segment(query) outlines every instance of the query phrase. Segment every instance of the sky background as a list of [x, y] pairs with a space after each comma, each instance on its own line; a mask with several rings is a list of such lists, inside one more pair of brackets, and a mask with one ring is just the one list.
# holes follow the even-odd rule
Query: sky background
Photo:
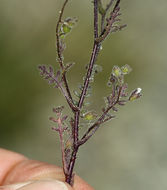
[[[97, 63], [103, 66], [103, 72], [98, 74], [93, 85], [92, 106], [96, 110], [104, 105], [103, 97], [107, 95], [110, 91], [106, 84], [112, 69], [113, 65], [123, 65], [128, 64], [134, 69], [126, 79], [129, 85], [129, 91], [140, 86], [143, 90], [143, 98], [120, 109], [116, 118], [112, 122], [102, 126], [94, 137], [85, 145], [80, 149], [75, 169], [77, 173], [97, 190], [103, 189], [108, 190], [112, 189], [117, 190], [166, 190], [167, 188], [167, 124], [167, 114], [166, 107], [167, 87], [166, 78], [167, 66], [166, 62], [167, 58], [167, 17], [166, 6], [167, 4], [165, 0], [139, 0], [126, 0], [121, 3], [122, 21], [129, 26], [121, 32], [111, 35], [103, 44], [103, 48], [100, 53]], [[66, 105], [59, 91], [50, 87], [40, 76], [37, 68], [39, 64], [51, 64], [58, 70], [58, 65], [56, 61], [55, 34], [55, 28], [59, 10], [62, 4], [62, 0], [0, 0], [0, 123], [0, 146], [4, 148], [19, 152], [24, 154], [31, 159], [35, 159], [61, 165], [61, 161], [58, 135], [50, 129], [52, 125], [47, 118], [52, 115], [52, 108], [59, 105]], [[89, 60], [93, 41], [93, 7], [90, 0], [72, 0], [68, 5], [64, 16], [76, 16], [79, 21], [73, 31], [67, 38], [67, 48], [65, 52], [65, 62], [69, 62], [74, 61], [76, 64], [68, 74], [68, 79], [72, 90], [76, 90], [84, 75], [85, 67]]]

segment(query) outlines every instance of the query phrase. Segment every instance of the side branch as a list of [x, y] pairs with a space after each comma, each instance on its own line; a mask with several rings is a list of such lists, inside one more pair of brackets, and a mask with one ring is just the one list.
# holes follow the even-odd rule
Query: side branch
[[[107, 120], [108, 122], [108, 119], [104, 119], [107, 114], [112, 108], [114, 105], [110, 107], [99, 117], [99, 118], [88, 130], [83, 136], [79, 142], [78, 141], [78, 146], [80, 146], [85, 143], [88, 141], [86, 140], [89, 140], [91, 136], [95, 133], [102, 123], [106, 122]], [[111, 117], [110, 119], [112, 119]]]
[[62, 70], [62, 78], [66, 91], [67, 91], [68, 99], [70, 99], [70, 100], [73, 105], [74, 106], [69, 106], [71, 107], [73, 111], [76, 111], [76, 109], [73, 109], [75, 107], [73, 101], [72, 97], [68, 84], [66, 77], [66, 72], [64, 72], [65, 67], [64, 69], [63, 59], [61, 47], [59, 32], [59, 28], [62, 21], [63, 14], [66, 6], [68, 2], [68, 0], [65, 0], [65, 1], [60, 12], [59, 18], [57, 23], [56, 30], [56, 41], [57, 49], [58, 61]]
[[88, 141], [86, 140], [89, 140], [91, 136], [95, 133], [102, 123], [104, 123], [109, 120], [113, 118], [112, 116], [109, 117], [105, 119], [106, 116], [111, 109], [119, 102], [120, 96], [122, 89], [122, 87], [120, 87], [118, 95], [116, 101], [105, 110], [104, 111], [103, 113], [99, 118], [87, 131], [83, 136], [79, 142], [78, 141], [78, 146], [80, 146], [85, 143]]
[[102, 15], [101, 18], [101, 34], [104, 29], [104, 26], [106, 15], [108, 11], [111, 7], [114, 1], [115, 0], [109, 0], [111, 1], [107, 4], [106, 8], [101, 15]]
[[[112, 5], [114, 1], [115, 0], [111, 0], [107, 6], [106, 5], [106, 9], [103, 9], [103, 12], [101, 12], [101, 33], [99, 37], [95, 40], [100, 43], [105, 40], [108, 35], [112, 32], [117, 32], [115, 31], [120, 30], [126, 26], [127, 25], [125, 25], [118, 27], [114, 26], [113, 28], [113, 24], [117, 21], [119, 21], [121, 20], [116, 18], [121, 15], [120, 14], [120, 12], [119, 14], [120, 9], [119, 5], [121, 0], [117, 0], [115, 5], [113, 9], [110, 14], [110, 17], [106, 19], [106, 15], [108, 11]], [[107, 21], [106, 27], [105, 24], [105, 18]]]
[[59, 13], [60, 13], [58, 21], [56, 27], [56, 40], [57, 44], [56, 42], [57, 47], [57, 51], [58, 57], [59, 61], [58, 59], [61, 68], [63, 71], [64, 68], [62, 56], [60, 45], [59, 29], [60, 24], [61, 24], [64, 11], [66, 6], [68, 2], [68, 0], [65, 0], [64, 4], [63, 4], [62, 8]]
[[70, 99], [66, 90], [63, 86], [62, 83], [62, 79], [60, 79], [61, 72], [59, 71], [58, 70], [55, 76], [54, 73], [54, 72], [52, 67], [50, 66], [48, 70], [47, 67], [44, 65], [42, 65], [38, 67], [41, 72], [40, 74], [44, 77], [44, 79], [48, 80], [49, 85], [50, 84], [54, 84], [55, 89], [56, 88], [59, 88], [66, 100], [70, 107], [73, 111], [78, 111], [78, 109], [73, 103], [71, 99]]

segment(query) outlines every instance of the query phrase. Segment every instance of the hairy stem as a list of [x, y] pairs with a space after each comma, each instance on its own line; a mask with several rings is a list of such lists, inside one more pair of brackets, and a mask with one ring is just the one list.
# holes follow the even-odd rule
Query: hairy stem
[[[70, 161], [67, 167], [67, 172], [65, 172], [65, 179], [68, 184], [73, 185], [73, 179], [74, 175], [73, 172], [77, 154], [79, 147], [83, 144], [87, 142], [96, 131], [102, 123], [103, 123], [113, 118], [112, 116], [107, 116], [108, 112], [119, 102], [120, 96], [121, 91], [122, 87], [120, 87], [119, 91], [116, 97], [115, 96], [116, 100], [104, 110], [102, 114], [99, 118], [88, 130], [79, 141], [79, 127], [80, 111], [83, 105], [88, 88], [89, 88], [90, 78], [92, 74], [94, 64], [98, 55], [100, 46], [102, 41], [107, 37], [111, 30], [116, 17], [118, 16], [120, 0], [117, 0], [110, 18], [107, 22], [108, 22], [105, 28], [104, 26], [105, 18], [108, 10], [111, 7], [114, 0], [111, 0], [107, 6], [105, 10], [105, 12], [102, 16], [101, 25], [101, 31], [100, 37], [98, 33], [99, 28], [98, 23], [98, 0], [94, 0], [94, 42], [90, 60], [87, 71], [82, 90], [77, 107], [78, 109], [76, 110], [72, 109], [74, 112], [74, 122], [72, 126], [73, 143], [72, 147], [72, 151]], [[61, 67], [63, 71], [64, 69], [63, 61], [60, 49], [60, 44], [58, 32], [59, 29], [59, 25], [61, 21], [62, 13], [64, 10], [65, 5], [67, 4], [68, 0], [66, 0], [63, 6], [62, 11], [60, 14], [59, 22], [57, 26], [57, 40], [58, 54], [60, 63], [60, 67]], [[64, 72], [63, 79], [65, 86], [69, 99], [73, 102], [70, 91], [69, 90], [66, 78]]]
[[101, 17], [101, 34], [104, 29], [105, 23], [106, 15], [108, 11], [111, 7], [114, 1], [115, 0], [110, 0], [110, 1], [107, 5], [105, 10]]
[[99, 47], [99, 43], [97, 43], [95, 39], [98, 38], [98, 0], [94, 0], [94, 44], [91, 57], [90, 60], [87, 72], [84, 83], [84, 86], [79, 100], [78, 105], [79, 110], [75, 112], [74, 119], [74, 123], [73, 146], [73, 150], [70, 161], [68, 169], [68, 175], [66, 175], [66, 182], [70, 184], [72, 184], [72, 181], [73, 171], [75, 163], [76, 157], [78, 150], [78, 143], [79, 129], [79, 125], [80, 109], [82, 108], [86, 93], [87, 92], [90, 80], [90, 77], [92, 73], [93, 67], [94, 64], [98, 53]]
[[61, 121], [59, 122], [58, 120], [59, 130], [60, 143], [62, 156], [63, 169], [64, 173], [67, 173], [67, 167], [65, 157], [65, 150], [64, 145], [63, 134], [63, 130]]
[[[86, 141], [90, 139], [90, 138], [96, 131], [100, 126], [101, 124], [109, 120], [110, 119], [105, 119], [105, 117], [110, 110], [119, 102], [121, 90], [122, 90], [122, 87], [120, 87], [119, 92], [117, 96], [117, 98], [115, 102], [107, 108], [99, 118], [87, 131], [83, 136], [79, 142], [78, 141], [78, 146], [80, 146], [85, 143], [88, 142]], [[112, 117], [109, 118], [112, 119]]]
[[94, 42], [93, 50], [92, 53], [88, 69], [86, 77], [84, 82], [84, 86], [79, 100], [78, 107], [81, 108], [83, 104], [86, 94], [86, 93], [88, 89], [89, 84], [91, 75], [92, 73], [93, 67], [96, 60], [97, 55], [99, 48], [100, 44], [99, 46], [99, 43]]
[[79, 147], [77, 145], [73, 150], [70, 161], [68, 168], [68, 175], [67, 173], [65, 177], [66, 179], [64, 180], [72, 186], [73, 184], [73, 172], [76, 159], [76, 157], [78, 150]]
[[62, 55], [60, 48], [60, 42], [59, 31], [59, 27], [62, 21], [63, 14], [66, 6], [68, 2], [68, 0], [65, 0], [65, 1], [60, 12], [58, 13], [60, 13], [58, 21], [56, 27], [56, 40], [57, 44], [56, 42], [57, 48], [57, 52], [60, 66], [63, 71], [64, 68], [63, 62]]
[[88, 68], [84, 83], [84, 86], [82, 91], [81, 94], [78, 105], [79, 108], [81, 108], [83, 104], [87, 90], [89, 85], [90, 79], [91, 73], [92, 75], [93, 66], [96, 60], [96, 59], [99, 49], [100, 44], [96, 42], [96, 38], [98, 38], [98, 0], [94, 0], [94, 43], [91, 57]]
[[68, 98], [72, 101], [70, 102], [74, 105], [72, 107], [70, 104], [70, 106], [74, 112], [75, 110], [75, 108], [71, 94], [68, 84], [66, 77], [66, 72], [64, 72], [64, 67], [61, 49], [60, 44], [59, 28], [62, 21], [63, 14], [66, 6], [68, 2], [68, 0], [65, 0], [65, 1], [60, 12], [59, 18], [57, 23], [56, 30], [56, 41], [57, 49], [58, 61], [63, 72], [62, 75], [62, 79], [66, 90], [68, 95]]

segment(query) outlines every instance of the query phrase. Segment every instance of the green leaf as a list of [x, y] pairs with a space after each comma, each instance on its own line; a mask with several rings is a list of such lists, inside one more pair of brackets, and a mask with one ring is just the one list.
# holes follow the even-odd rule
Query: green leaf
[[127, 75], [125, 74], [129, 74], [132, 70], [132, 68], [127, 64], [121, 67], [122, 74]]
[[62, 41], [65, 37], [65, 34], [61, 33], [60, 35], [60, 39], [62, 39]]
[[119, 68], [121, 67], [115, 66], [114, 66], [112, 70], [112, 74], [117, 78], [121, 77], [122, 73], [121, 69]]
[[66, 34], [70, 32], [71, 31], [71, 27], [66, 23], [64, 23], [62, 27], [62, 30], [64, 34]]
[[78, 19], [69, 17], [67, 18], [63, 21], [61, 26], [60, 29], [60, 34], [59, 35], [61, 39], [64, 39], [67, 34], [71, 32], [72, 29], [75, 25], [77, 21], [77, 20]]
[[93, 111], [89, 111], [89, 112], [83, 114], [83, 118], [88, 121], [91, 121], [96, 119], [97, 117], [97, 113]]

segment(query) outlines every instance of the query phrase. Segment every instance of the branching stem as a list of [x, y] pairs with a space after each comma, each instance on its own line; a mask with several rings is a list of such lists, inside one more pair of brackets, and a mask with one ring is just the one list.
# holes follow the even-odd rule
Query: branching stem
[[[74, 172], [73, 172], [77, 156], [78, 151], [81, 145], [85, 144], [95, 133], [99, 129], [100, 125], [114, 118], [115, 114], [114, 115], [109, 111], [118, 111], [117, 105], [123, 106], [128, 101], [132, 101], [138, 99], [141, 95], [141, 88], [134, 89], [127, 100], [128, 93], [126, 91], [128, 87], [126, 82], [124, 84], [124, 75], [128, 74], [131, 70], [130, 66], [126, 64], [125, 66], [120, 67], [116, 65], [113, 67], [111, 75], [109, 79], [108, 85], [112, 87], [111, 93], [105, 99], [106, 106], [102, 110], [100, 117], [94, 111], [84, 110], [82, 107], [86, 106], [85, 102], [85, 98], [90, 94], [88, 92], [91, 86], [90, 85], [95, 73], [98, 73], [101, 69], [100, 65], [95, 65], [96, 60], [99, 53], [102, 42], [104, 41], [109, 34], [118, 31], [122, 29], [126, 25], [117, 25], [117, 22], [121, 20], [118, 18], [121, 14], [119, 5], [121, 0], [110, 0], [104, 10], [102, 0], [93, 0], [94, 6], [94, 25], [93, 46], [89, 62], [86, 73], [85, 73], [83, 85], [80, 87], [81, 92], [74, 91], [74, 93], [79, 99], [77, 103], [76, 103], [71, 94], [66, 76], [66, 74], [69, 69], [74, 64], [64, 64], [63, 52], [65, 48], [64, 37], [70, 32], [77, 19], [69, 17], [63, 20], [62, 20], [64, 11], [67, 4], [70, 0], [64, 0], [62, 8], [59, 15], [58, 21], [56, 27], [56, 41], [58, 61], [60, 68], [55, 74], [52, 66], [47, 67], [44, 65], [39, 66], [40, 73], [43, 78], [47, 80], [49, 84], [56, 88], [59, 88], [66, 100], [74, 115], [71, 117], [70, 121], [71, 129], [65, 122], [68, 117], [68, 115], [61, 117], [64, 106], [60, 106], [56, 108], [53, 108], [53, 112], [57, 115], [58, 119], [50, 116], [50, 120], [57, 123], [58, 127], [53, 127], [53, 129], [59, 133], [62, 158], [63, 169], [65, 177], [65, 181], [72, 186], [74, 182]], [[88, 129], [85, 131], [84, 135], [80, 139], [79, 128], [83, 119], [85, 119], [87, 125], [89, 125]], [[101, 23], [99, 23], [99, 15], [101, 15]], [[110, 10], [111, 6], [113, 8]], [[114, 1], [115, 5], [113, 6]]]
[[[56, 28], [57, 48], [58, 59], [62, 73], [62, 80], [64, 84], [65, 88], [65, 92], [63, 87], [59, 86], [72, 110], [74, 113], [74, 118], [72, 126], [72, 138], [73, 140], [71, 157], [68, 166], [64, 167], [68, 169], [64, 171], [65, 174], [65, 181], [71, 185], [73, 185], [73, 175], [74, 177], [73, 171], [75, 163], [78, 150], [81, 145], [87, 142], [88, 139], [92, 136], [102, 123], [103, 123], [113, 118], [113, 116], [107, 116], [108, 112], [118, 103], [120, 97], [121, 87], [120, 88], [119, 92], [115, 98], [116, 100], [104, 110], [102, 114], [97, 120], [88, 130], [83, 136], [80, 140], [79, 137], [79, 127], [80, 111], [82, 108], [88, 88], [89, 88], [90, 78], [92, 74], [94, 65], [99, 52], [100, 47], [102, 42], [109, 34], [111, 30], [112, 26], [115, 21], [115, 19], [118, 15], [119, 10], [118, 6], [119, 7], [120, 0], [117, 0], [112, 13], [113, 13], [105, 26], [105, 20], [107, 12], [112, 5], [114, 1], [115, 0], [110, 0], [109, 4], [106, 7], [103, 14], [102, 13], [101, 24], [101, 31], [99, 36], [98, 10], [99, 0], [94, 0], [94, 42], [90, 60], [89, 62], [87, 71], [82, 90], [79, 99], [77, 107], [75, 106], [71, 95], [66, 77], [66, 73], [65, 68], [63, 61], [62, 51], [61, 47], [61, 43], [59, 34], [59, 30], [60, 26], [62, 23], [62, 18], [65, 7], [69, 0], [65, 0], [65, 1], [62, 8], [60, 12], [60, 14]], [[63, 153], [62, 152], [62, 157], [64, 157]], [[63, 144], [62, 146], [61, 144], [62, 148], [63, 150]], [[62, 138], [62, 136], [59, 137]]]
[[78, 146], [79, 126], [78, 128], [79, 124], [80, 110], [82, 108], [86, 93], [88, 89], [89, 84], [91, 75], [92, 73], [94, 63], [95, 63], [99, 48], [99, 43], [97, 43], [95, 39], [98, 37], [98, 0], [94, 0], [94, 42], [93, 49], [89, 64], [87, 72], [84, 83], [83, 89], [81, 93], [80, 100], [79, 98], [78, 107], [79, 109], [76, 113], [75, 111], [74, 120], [74, 134], [73, 150], [69, 166], [68, 170], [69, 172], [67, 177], [66, 175], [66, 182], [70, 184], [72, 184], [72, 178], [73, 170], [76, 158], [76, 157], [78, 150]]
[[121, 90], [122, 90], [122, 87], [120, 87], [119, 92], [117, 96], [117, 97], [116, 101], [107, 108], [99, 118], [88, 130], [83, 136], [79, 142], [78, 141], [78, 146], [80, 146], [85, 143], [88, 142], [86, 141], [90, 139], [90, 138], [96, 131], [100, 126], [103, 123], [109, 120], [109, 119], [112, 119], [112, 117], [111, 117], [108, 119], [105, 119], [105, 117], [110, 110], [119, 102]]

